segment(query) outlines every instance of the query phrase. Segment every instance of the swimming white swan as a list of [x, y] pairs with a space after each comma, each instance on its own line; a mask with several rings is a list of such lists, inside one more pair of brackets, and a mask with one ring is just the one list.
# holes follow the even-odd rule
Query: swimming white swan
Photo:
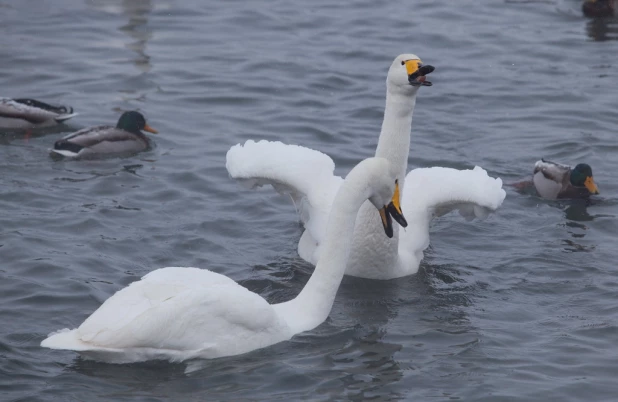
[[44, 347], [76, 351], [88, 358], [114, 363], [126, 363], [157, 359], [179, 361], [196, 358], [211, 358], [241, 354], [289, 339], [295, 334], [315, 328], [325, 320], [329, 314], [348, 259], [357, 212], [366, 199], [377, 208], [387, 235], [393, 236], [391, 216], [401, 224], [406, 225], [398, 203], [396, 178], [397, 172], [386, 159], [370, 158], [358, 164], [349, 174], [339, 190], [333, 203], [322, 251], [324, 257], [316, 267], [307, 284], [296, 298], [287, 302], [271, 305], [260, 296], [244, 288], [228, 277], [210, 271], [193, 268], [168, 267], [156, 270], [114, 294], [76, 329], [65, 329], [52, 334], [40, 344]]
[[[417, 55], [404, 54], [397, 57], [390, 67], [387, 78], [386, 106], [376, 156], [386, 158], [399, 169], [399, 183], [402, 193], [401, 203], [411, 225], [404, 233], [396, 229], [392, 240], [379, 235], [380, 222], [367, 204], [360, 209], [346, 275], [377, 279], [389, 279], [417, 273], [423, 252], [429, 244], [429, 225], [432, 218], [456, 209], [469, 219], [485, 216], [499, 207], [506, 196], [501, 180], [489, 177], [486, 171], [478, 167], [470, 171], [436, 167], [412, 170], [406, 177], [409, 151], [412, 116], [419, 86], [431, 85], [424, 76], [434, 70], [432, 66], [423, 66]], [[267, 141], [248, 141], [243, 145], [235, 145], [227, 152], [226, 165], [231, 177], [245, 183], [250, 187], [272, 184], [279, 192], [289, 193], [293, 199], [305, 228], [298, 246], [299, 256], [315, 265], [321, 257], [327, 217], [342, 179], [333, 175], [334, 163], [331, 158], [320, 152], [302, 147]]]

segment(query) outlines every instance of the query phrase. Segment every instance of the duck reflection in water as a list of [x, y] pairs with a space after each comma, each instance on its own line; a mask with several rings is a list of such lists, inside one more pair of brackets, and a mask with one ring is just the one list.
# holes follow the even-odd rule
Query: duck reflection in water
[[618, 40], [618, 12], [618, 0], [585, 0], [582, 6], [582, 11], [585, 16], [591, 18], [588, 22], [586, 28], [587, 34], [593, 41], [599, 41]]
[[586, 236], [589, 226], [584, 223], [594, 220], [596, 216], [589, 214], [587, 208], [597, 203], [591, 199], [579, 199], [577, 200], [571, 200], [564, 210], [566, 219], [567, 219], [565, 226], [570, 237], [561, 241], [564, 246], [564, 250], [570, 252], [590, 252], [596, 249], [595, 244], [583, 244], [584, 238]]
[[593, 40], [599, 42], [615, 40], [618, 40], [618, 18], [594, 18], [587, 22], [586, 30], [589, 37]]

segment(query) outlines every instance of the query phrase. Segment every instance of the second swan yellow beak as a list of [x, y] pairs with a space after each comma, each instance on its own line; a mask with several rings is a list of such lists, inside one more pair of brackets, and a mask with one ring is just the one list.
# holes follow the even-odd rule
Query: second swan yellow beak
[[383, 207], [379, 209], [379, 212], [384, 229], [386, 234], [389, 238], [393, 238], [393, 228], [391, 216], [398, 223], [403, 227], [407, 227], [407, 222], [403, 215], [401, 208], [400, 201], [400, 193], [398, 183], [396, 180], [394, 194], [391, 201], [388, 205]]

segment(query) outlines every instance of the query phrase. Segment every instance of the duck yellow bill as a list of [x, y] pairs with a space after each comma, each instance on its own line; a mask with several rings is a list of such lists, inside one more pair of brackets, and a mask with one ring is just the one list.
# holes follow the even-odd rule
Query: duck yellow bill
[[392, 238], [394, 233], [393, 228], [392, 219], [399, 223], [402, 227], [407, 227], [407, 222], [402, 213], [400, 203], [400, 195], [398, 183], [396, 182], [394, 195], [391, 201], [388, 205], [381, 208], [379, 212], [381, 219], [386, 235], [390, 238]]
[[157, 135], [158, 131], [147, 124], [146, 123], [143, 129], [143, 130]]
[[590, 175], [589, 177], [587, 177], [584, 183], [584, 185], [588, 190], [591, 194], [599, 194], [599, 192], [598, 188], [593, 179]]

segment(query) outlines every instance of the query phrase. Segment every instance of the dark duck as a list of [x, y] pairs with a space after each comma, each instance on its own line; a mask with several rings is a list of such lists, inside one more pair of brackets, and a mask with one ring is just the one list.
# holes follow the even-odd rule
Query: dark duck
[[59, 105], [52, 105], [38, 100], [26, 98], [18, 98], [14, 99], [6, 98], [0, 98], [0, 128], [12, 130], [23, 130], [35, 128], [50, 127], [61, 123], [77, 115], [71, 107]]
[[73, 158], [88, 158], [120, 154], [132, 154], [147, 150], [150, 146], [149, 140], [142, 130], [152, 133], [158, 132], [148, 125], [143, 115], [136, 111], [128, 111], [121, 115], [116, 126], [101, 126], [86, 128], [70, 134], [55, 142], [54, 146], [50, 153]]
[[582, 7], [583, 14], [587, 17], [611, 17], [617, 15], [618, 4], [618, 0], [585, 0]]
[[591, 167], [587, 164], [581, 163], [572, 168], [569, 166], [549, 161], [543, 159], [535, 163], [533, 179], [534, 186], [540, 196], [547, 199], [570, 198], [586, 198], [594, 194], [599, 194], [598, 187], [594, 181]]

